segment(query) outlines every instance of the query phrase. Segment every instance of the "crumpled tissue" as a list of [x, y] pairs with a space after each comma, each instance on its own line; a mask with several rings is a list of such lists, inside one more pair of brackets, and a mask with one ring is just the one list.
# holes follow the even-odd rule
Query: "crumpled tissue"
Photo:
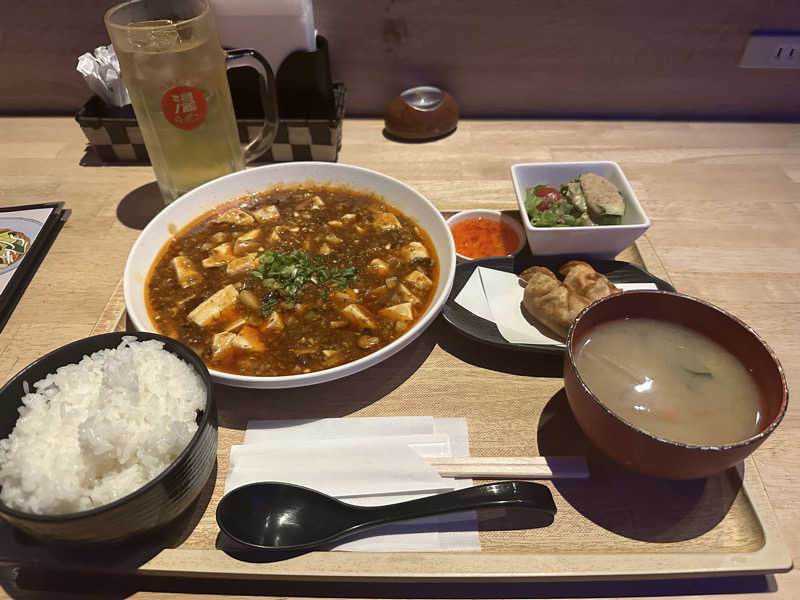
[[97, 47], [92, 54], [88, 52], [79, 57], [76, 69], [83, 77], [89, 87], [107, 104], [121, 107], [131, 103], [126, 87], [121, 79], [119, 62], [112, 45]]

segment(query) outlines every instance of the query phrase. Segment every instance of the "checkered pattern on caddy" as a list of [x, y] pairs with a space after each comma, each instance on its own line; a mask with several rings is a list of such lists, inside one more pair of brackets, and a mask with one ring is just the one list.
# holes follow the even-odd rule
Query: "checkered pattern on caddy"
[[[257, 163], [272, 162], [305, 161], [310, 160], [335, 162], [342, 144], [342, 119], [344, 112], [345, 86], [338, 82], [334, 87], [337, 112], [337, 119], [292, 119], [280, 120], [272, 147], [253, 162]], [[87, 139], [102, 161], [108, 163], [126, 162], [149, 163], [149, 158], [136, 120], [129, 118], [103, 119], [86, 115], [84, 106], [76, 117]], [[238, 126], [240, 140], [245, 143], [254, 138], [262, 128], [263, 122], [257, 119], [239, 119]]]
[[[275, 162], [315, 160], [320, 161], [335, 161], [341, 144], [341, 125], [333, 126], [327, 123], [307, 123], [291, 121], [281, 121], [271, 148], [253, 162]], [[257, 121], [238, 121], [240, 140], [244, 143], [254, 138], [262, 130], [262, 125]]]

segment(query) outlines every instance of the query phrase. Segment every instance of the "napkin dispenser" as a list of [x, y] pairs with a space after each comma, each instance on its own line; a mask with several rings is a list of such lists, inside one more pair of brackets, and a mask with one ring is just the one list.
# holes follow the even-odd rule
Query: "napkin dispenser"
[[[325, 118], [332, 119], [337, 117], [337, 110], [331, 71], [327, 40], [322, 36], [316, 36], [317, 47], [315, 51], [294, 51], [283, 60], [275, 73], [279, 115], [281, 119], [291, 119], [306, 118], [316, 119]], [[259, 82], [257, 73], [251, 69], [234, 69], [227, 72], [237, 117], [246, 118], [263, 118], [263, 111], [260, 99], [251, 91], [258, 89]]]
[[257, 51], [268, 61], [274, 72], [278, 71], [283, 62], [292, 52], [299, 51], [312, 52], [316, 49], [316, 38], [312, 0], [209, 0], [214, 13], [217, 32], [221, 45], [226, 48], [251, 48]]
[[[260, 163], [313, 160], [335, 162], [342, 142], [342, 119], [344, 115], [345, 89], [344, 83], [332, 81], [327, 40], [318, 34], [314, 51], [295, 51], [285, 58], [276, 72], [276, 87], [279, 109], [279, 125], [273, 145], [254, 162]], [[93, 96], [78, 111], [75, 118], [101, 163], [148, 163], [149, 159], [131, 105], [119, 108], [107, 105], [98, 96]], [[257, 75], [254, 70], [241, 68], [227, 71], [241, 142], [246, 144], [262, 129], [263, 113], [258, 95]]]

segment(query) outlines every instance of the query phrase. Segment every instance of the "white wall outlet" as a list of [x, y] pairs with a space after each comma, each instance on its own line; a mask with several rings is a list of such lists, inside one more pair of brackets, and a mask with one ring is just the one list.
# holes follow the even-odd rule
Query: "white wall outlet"
[[800, 68], [800, 34], [793, 35], [773, 34], [752, 34], [739, 64], [740, 67], [749, 68]]

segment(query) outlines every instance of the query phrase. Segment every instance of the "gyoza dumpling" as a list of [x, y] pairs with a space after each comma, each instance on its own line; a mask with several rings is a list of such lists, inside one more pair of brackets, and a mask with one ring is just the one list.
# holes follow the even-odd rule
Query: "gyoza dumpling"
[[545, 267], [532, 267], [522, 272], [528, 282], [524, 291], [523, 304], [526, 310], [536, 319], [560, 335], [566, 337], [569, 327], [574, 319], [581, 310], [590, 304], [589, 300], [570, 289], [556, 277], [554, 273]]
[[559, 273], [564, 276], [564, 285], [569, 289], [592, 302], [599, 299], [621, 291], [603, 275], [597, 272], [588, 264], [581, 261], [570, 261], [562, 266], [559, 270]]

